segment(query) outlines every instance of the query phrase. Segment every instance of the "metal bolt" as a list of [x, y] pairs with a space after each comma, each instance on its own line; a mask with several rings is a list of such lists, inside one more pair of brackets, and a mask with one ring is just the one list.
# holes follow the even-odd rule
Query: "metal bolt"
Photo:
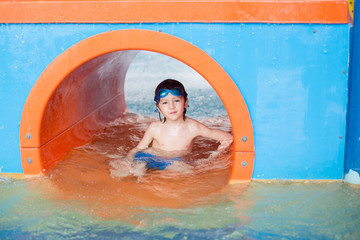
[[25, 139], [31, 139], [31, 134], [29, 133], [27, 133], [25, 137], [27, 138]]
[[31, 164], [33, 160], [30, 158], [28, 158], [27, 161], [27, 163]]
[[242, 167], [246, 167], [247, 166], [247, 162], [246, 161], [242, 161], [244, 162], [241, 162]]
[[243, 142], [246, 142], [248, 140], [246, 136], [243, 136], [242, 139]]

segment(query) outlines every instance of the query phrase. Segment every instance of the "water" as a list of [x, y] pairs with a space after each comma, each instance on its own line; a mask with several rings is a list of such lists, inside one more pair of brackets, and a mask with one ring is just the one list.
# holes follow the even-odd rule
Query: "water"
[[[111, 204], [132, 207], [185, 207], [192, 204], [214, 192], [222, 189], [227, 183], [230, 176], [230, 172], [232, 153], [223, 154], [218, 159], [208, 160], [209, 155], [216, 150], [218, 144], [214, 141], [199, 138], [195, 140], [192, 153], [183, 157], [181, 163], [187, 166], [186, 172], [182, 166], [170, 166], [161, 171], [150, 170], [140, 178], [130, 175], [122, 178], [118, 172], [128, 171], [125, 156], [132, 148], [136, 146], [142, 136], [149, 122], [155, 119], [141, 117], [130, 115], [115, 121], [107, 126], [102, 133], [94, 137], [93, 141], [83, 146], [70, 151], [63, 161], [59, 163], [53, 168], [47, 171], [43, 184], [43, 192], [51, 191], [48, 195], [56, 195], [55, 199], [72, 200], [80, 200], [90, 206], [102, 204]], [[128, 212], [117, 211], [109, 211], [104, 210], [96, 213], [106, 218], [117, 218]], [[217, 122], [207, 122], [209, 126], [216, 127]], [[221, 129], [226, 130], [225, 118], [223, 118], [224, 125]]]
[[188, 116], [195, 118], [207, 125], [216, 128], [231, 131], [231, 127], [224, 107], [211, 87], [193, 70], [175, 60], [162, 55], [141, 51], [128, 73], [126, 84], [127, 106], [138, 115], [128, 115], [111, 123], [87, 145], [71, 150], [65, 159], [43, 176], [25, 180], [19, 180], [0, 178], [0, 239], [7, 239], [360, 239], [360, 189], [340, 182], [324, 182], [254, 181], [250, 183], [227, 185], [233, 156], [229, 153], [209, 162], [208, 157], [217, 147], [217, 142], [199, 138], [195, 140], [193, 153], [183, 159], [192, 171], [149, 171], [140, 181], [134, 176], [121, 178], [111, 174], [117, 162], [122, 160], [127, 152], [140, 140], [149, 122], [156, 120], [157, 116], [154, 112], [153, 92], [155, 87], [162, 79], [173, 78], [181, 80], [188, 91], [190, 105]]
[[[190, 206], [182, 207], [161, 207], [129, 206], [113, 203], [90, 204], [86, 201], [65, 199], [44, 190], [48, 180], [41, 178], [29, 180], [22, 180], [0, 179], [0, 202], [2, 207], [0, 211], [0, 233], [2, 239], [359, 239], [360, 233], [359, 225], [360, 195], [360, 189], [339, 182], [327, 183], [312, 182], [308, 183], [284, 182], [273, 181], [267, 182], [252, 182], [248, 185], [229, 185], [211, 194], [202, 198]], [[104, 212], [112, 212], [119, 213], [112, 216], [100, 215]]]

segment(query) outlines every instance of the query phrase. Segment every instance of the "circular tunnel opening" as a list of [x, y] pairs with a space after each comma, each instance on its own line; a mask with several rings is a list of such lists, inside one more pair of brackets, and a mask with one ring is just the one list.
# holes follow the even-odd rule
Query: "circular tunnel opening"
[[88, 141], [109, 122], [117, 118], [126, 111], [126, 106], [124, 94], [124, 84], [127, 71], [135, 56], [140, 50], [163, 54], [180, 61], [193, 69], [210, 84], [222, 101], [228, 113], [233, 131], [234, 139], [234, 162], [231, 176], [231, 180], [247, 180], [251, 178], [254, 156], [253, 135], [250, 117], [245, 103], [236, 85], [223, 69], [208, 55], [202, 50], [183, 40], [168, 34], [145, 30], [118, 30], [97, 35], [84, 40], [73, 46], [58, 57], [50, 64], [37, 81], [30, 93], [24, 107], [20, 129], [20, 142], [22, 162], [24, 174], [38, 174], [52, 168], [59, 160], [60, 162], [71, 148], [82, 145]]
[[187, 115], [193, 118], [198, 119], [222, 117], [227, 116], [226, 110], [221, 100], [215, 91], [207, 81], [197, 72], [192, 68], [180, 61], [174, 58], [160, 53], [148, 51], [138, 51], [128, 69], [125, 80], [124, 93], [127, 108], [132, 112], [148, 116], [157, 117], [157, 113], [153, 113], [155, 109], [154, 94], [155, 87], [163, 80], [168, 79], [174, 79], [180, 81], [184, 86], [188, 94], [189, 100], [189, 106], [187, 109]]

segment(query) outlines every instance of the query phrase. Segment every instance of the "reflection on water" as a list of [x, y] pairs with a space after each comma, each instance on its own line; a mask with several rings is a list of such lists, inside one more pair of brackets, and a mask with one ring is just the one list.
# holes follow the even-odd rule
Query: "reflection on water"
[[[131, 206], [114, 203], [99, 187], [94, 194], [98, 198], [98, 205], [95, 198], [88, 201], [80, 200], [82, 192], [79, 197], [71, 199], [64, 193], [66, 189], [53, 188], [46, 177], [28, 180], [22, 180], [0, 179], [0, 234], [2, 239], [359, 239], [360, 235], [359, 223], [360, 200], [360, 189], [340, 182], [331, 182], [327, 183], [315, 182], [304, 183], [272, 181], [266, 182], [252, 182], [248, 185], [228, 185], [220, 190], [199, 199], [196, 204], [180, 207]], [[102, 211], [108, 213], [114, 211], [113, 217], [101, 216]], [[79, 184], [77, 179], [73, 184]]]

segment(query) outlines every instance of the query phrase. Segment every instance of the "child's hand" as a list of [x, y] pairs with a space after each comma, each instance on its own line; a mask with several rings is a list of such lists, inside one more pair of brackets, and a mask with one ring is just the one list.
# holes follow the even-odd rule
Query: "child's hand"
[[229, 140], [225, 140], [221, 141], [219, 146], [218, 147], [217, 152], [224, 152], [229, 150], [233, 141], [232, 139], [227, 139]]
[[208, 158], [208, 160], [213, 160], [217, 158], [221, 155], [221, 152], [219, 151], [215, 151], [213, 152], [212, 152]]
[[132, 149], [128, 152], [128, 153], [125, 158], [127, 161], [131, 161], [132, 162], [134, 157], [137, 152], [141, 150], [142, 149], [134, 148]]
[[233, 143], [232, 139], [228, 140], [225, 140], [221, 142], [216, 151], [212, 152], [209, 157], [208, 160], [212, 160], [217, 158], [223, 153], [227, 152], [230, 148], [232, 145], [232, 141]]
[[140, 177], [144, 176], [144, 175], [146, 171], [146, 164], [145, 162], [141, 162], [139, 163], [135, 163], [131, 164], [131, 168], [129, 169], [131, 174], [135, 175], [134, 176], [139, 178]]
[[114, 160], [110, 162], [110, 167], [111, 165], [112, 169], [110, 169], [110, 175], [112, 178], [119, 177], [121, 178], [129, 176], [131, 174], [130, 171], [130, 162], [124, 159], [117, 159], [119, 160]]

